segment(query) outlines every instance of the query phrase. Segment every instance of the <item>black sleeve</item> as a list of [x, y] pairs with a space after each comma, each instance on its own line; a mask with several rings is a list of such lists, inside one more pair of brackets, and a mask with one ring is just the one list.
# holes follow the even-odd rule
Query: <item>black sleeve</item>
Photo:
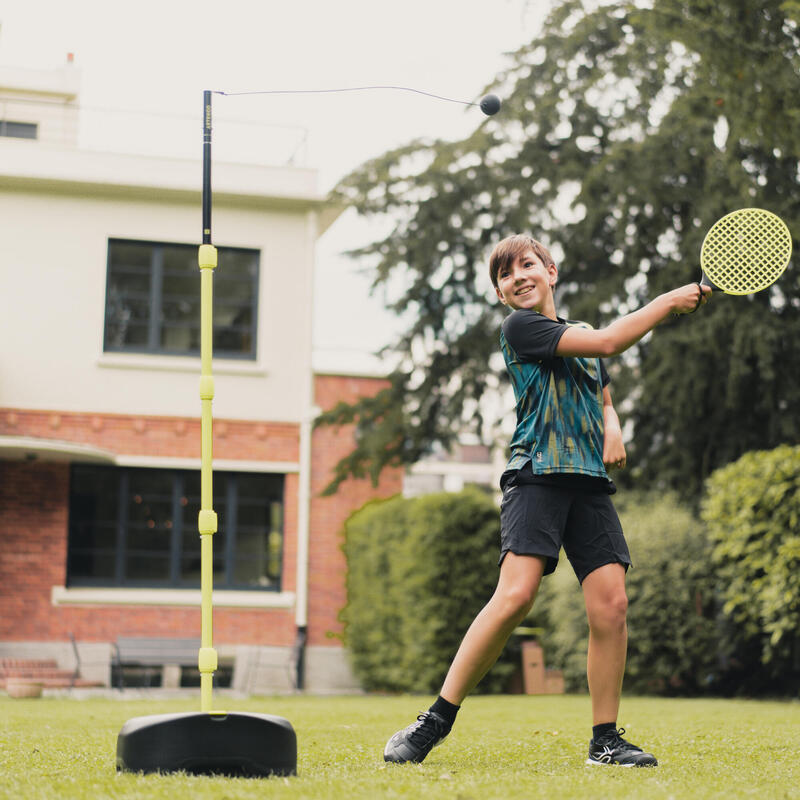
[[502, 330], [508, 343], [523, 361], [540, 361], [554, 357], [557, 345], [567, 326], [560, 322], [555, 321], [535, 311], [522, 309], [513, 312], [503, 321]]
[[610, 377], [605, 367], [603, 360], [599, 359], [600, 363], [601, 384], [604, 389], [610, 382]]

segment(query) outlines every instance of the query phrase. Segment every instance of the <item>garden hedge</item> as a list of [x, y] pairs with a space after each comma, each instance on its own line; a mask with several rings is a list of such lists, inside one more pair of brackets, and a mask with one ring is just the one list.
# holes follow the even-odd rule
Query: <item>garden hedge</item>
[[[399, 496], [367, 504], [346, 521], [343, 546], [347, 561], [347, 604], [341, 613], [345, 637], [356, 676], [366, 690], [418, 693], [437, 693], [460, 642], [470, 623], [492, 594], [498, 578], [499, 512], [493, 498], [477, 489], [467, 489], [459, 493], [440, 493], [407, 499]], [[519, 652], [512, 644], [478, 687], [479, 692], [502, 692], [506, 687], [519, 662]]]
[[702, 512], [713, 548], [713, 564], [718, 577], [730, 641], [727, 648], [732, 668], [741, 672], [743, 683], [756, 692], [761, 688], [753, 677], [760, 672], [766, 690], [779, 693], [800, 691], [800, 446], [785, 445], [769, 451], [752, 451], [713, 474], [709, 480]]

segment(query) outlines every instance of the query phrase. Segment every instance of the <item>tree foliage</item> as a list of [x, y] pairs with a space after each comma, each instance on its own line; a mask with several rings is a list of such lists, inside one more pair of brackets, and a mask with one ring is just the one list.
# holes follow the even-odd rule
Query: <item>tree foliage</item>
[[[375, 288], [400, 281], [405, 288], [389, 307], [409, 316], [409, 326], [393, 347], [401, 360], [379, 398], [337, 407], [322, 417], [321, 424], [356, 423], [357, 448], [339, 467], [331, 489], [348, 474], [376, 476], [383, 465], [413, 462], [437, 443], [448, 446], [460, 431], [474, 429], [485, 435], [495, 420], [482, 409], [486, 392], [504, 386], [504, 369], [496, 354], [502, 310], [493, 300], [485, 263], [492, 245], [508, 234], [528, 231], [551, 246], [560, 265], [558, 311], [599, 326], [666, 290], [699, 278], [699, 251], [705, 231], [721, 215], [741, 206], [762, 206], [780, 215], [794, 232], [800, 231], [800, 4], [778, 0], [668, 0], [608, 3], [598, 7], [575, 0], [557, 1], [538, 38], [515, 53], [492, 87], [504, 98], [500, 114], [484, 121], [462, 142], [416, 141], [364, 164], [341, 183], [334, 195], [364, 215], [391, 219], [390, 234], [353, 253], [374, 269]], [[666, 323], [627, 357], [612, 364], [616, 402], [634, 424], [631, 458], [640, 477], [697, 496], [709, 473], [754, 447], [770, 447], [797, 439], [800, 397], [800, 271], [791, 268], [776, 286], [746, 299], [717, 295], [700, 314]]]

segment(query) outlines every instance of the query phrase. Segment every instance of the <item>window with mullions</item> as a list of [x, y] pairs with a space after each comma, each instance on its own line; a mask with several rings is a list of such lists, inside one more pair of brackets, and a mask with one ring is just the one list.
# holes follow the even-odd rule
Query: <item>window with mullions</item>
[[[200, 350], [200, 277], [196, 246], [110, 239], [108, 249], [104, 350], [110, 352], [132, 352], [177, 355], [198, 355]], [[256, 359], [259, 252], [253, 250], [219, 247], [218, 251], [219, 267], [214, 270], [213, 293], [214, 319], [213, 346], [216, 357]]]
[[[200, 588], [200, 537], [196, 526], [200, 504], [200, 473], [189, 471], [74, 465], [71, 471], [67, 581], [71, 586], [94, 586]], [[219, 530], [214, 536], [213, 579], [217, 589], [280, 590], [283, 541], [283, 479], [282, 475], [221, 472], [214, 474], [214, 507], [219, 519]]]

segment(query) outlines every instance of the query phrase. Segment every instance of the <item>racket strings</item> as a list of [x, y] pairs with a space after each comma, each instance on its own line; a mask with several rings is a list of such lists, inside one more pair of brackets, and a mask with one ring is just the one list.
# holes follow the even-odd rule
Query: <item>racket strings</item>
[[792, 246], [791, 235], [782, 220], [775, 215], [762, 209], [742, 209], [719, 220], [709, 232], [703, 245], [701, 260], [704, 272], [712, 282], [724, 291], [733, 294], [748, 294], [766, 288], [778, 278], [785, 268], [791, 255]]

